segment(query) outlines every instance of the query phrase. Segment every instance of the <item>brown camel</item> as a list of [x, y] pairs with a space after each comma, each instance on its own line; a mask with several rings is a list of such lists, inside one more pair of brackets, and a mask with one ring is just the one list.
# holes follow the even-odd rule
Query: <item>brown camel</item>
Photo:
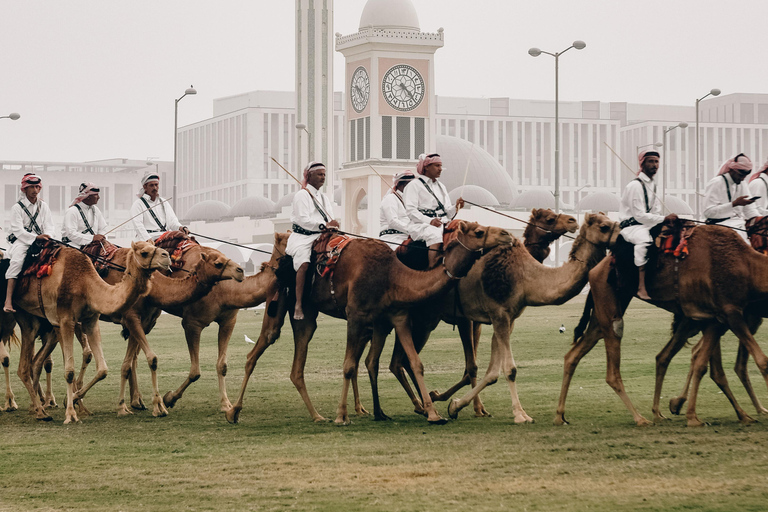
[[[232, 279], [238, 281], [243, 281], [243, 269], [216, 249], [196, 246], [188, 260], [196, 261], [189, 272], [174, 272], [183, 277], [175, 279], [156, 272], [151, 279], [152, 285], [148, 295], [139, 299], [129, 310], [111, 315], [103, 315], [101, 319], [122, 325], [128, 340], [125, 358], [121, 370], [121, 384], [117, 411], [119, 415], [131, 414], [125, 403], [125, 386], [134, 369], [134, 363], [140, 350], [144, 350], [150, 369], [153, 388], [153, 417], [164, 416], [168, 414], [159, 392], [157, 377], [157, 357], [149, 345], [146, 336], [154, 326], [161, 312], [161, 308], [180, 307], [199, 300], [211, 291], [217, 283]], [[103, 279], [110, 284], [116, 284], [123, 273], [114, 267], [123, 267], [130, 256], [130, 250], [121, 248], [116, 251], [108, 275]], [[48, 344], [35, 357], [35, 378], [39, 376], [41, 366], [54, 347]], [[76, 399], [80, 405], [82, 412], [86, 412], [81, 400], [95, 382], [87, 386], [77, 388]], [[135, 408], [144, 408], [139, 396], [139, 402], [135, 404]], [[84, 352], [83, 360], [87, 361], [87, 356]]]
[[0, 364], [2, 364], [5, 377], [5, 384], [6, 388], [4, 401], [0, 409], [7, 412], [11, 412], [18, 409], [14, 394], [11, 387], [10, 374], [10, 345], [13, 343], [18, 345], [19, 341], [15, 333], [16, 322], [12, 313], [0, 312]]
[[[650, 303], [674, 313], [680, 323], [681, 317], [696, 322], [675, 330], [676, 335], [669, 343], [668, 348], [680, 343], [679, 339], [696, 333], [690, 329], [702, 329], [704, 334], [692, 363], [692, 391], [686, 416], [689, 427], [703, 425], [696, 415], [695, 405], [699, 384], [709, 361], [713, 362], [713, 379], [720, 385], [725, 382], [719, 357], [719, 337], [729, 327], [755, 361], [768, 384], [768, 359], [756, 343], [745, 315], [751, 305], [768, 299], [768, 285], [764, 284], [768, 273], [768, 257], [754, 251], [732, 230], [718, 226], [697, 226], [688, 240], [689, 256], [678, 260], [669, 255], [659, 255], [658, 273], [647, 282], [651, 298]], [[638, 413], [625, 391], [619, 370], [621, 338], [623, 334], [623, 314], [632, 298], [637, 277], [630, 269], [621, 271], [627, 282], [617, 289], [608, 281], [614, 264], [608, 257], [589, 274], [591, 290], [580, 325], [575, 332], [574, 345], [565, 357], [564, 376], [554, 424], [565, 424], [564, 409], [569, 384], [578, 363], [601, 338], [605, 339], [608, 366], [606, 380], [623, 401], [638, 425], [646, 425], [651, 423]], [[747, 423], [754, 421], [738, 405], [730, 392], [723, 389], [734, 406], [741, 421]], [[660, 394], [660, 372], [657, 364], [657, 390]], [[669, 357], [663, 350], [657, 361], [664, 361]]]
[[[450, 324], [461, 318], [493, 325], [491, 360], [486, 373], [482, 380], [460, 399], [454, 399], [449, 403], [448, 414], [455, 419], [460, 410], [472, 402], [485, 387], [496, 382], [501, 371], [506, 378], [511, 396], [515, 423], [533, 422], [532, 418], [526, 414], [519, 400], [516, 387], [516, 367], [510, 347], [510, 337], [515, 321], [527, 306], [538, 306], [564, 303], [580, 292], [586, 284], [588, 271], [600, 261], [618, 236], [618, 225], [603, 214], [586, 214], [584, 222], [570, 252], [569, 261], [557, 268], [546, 267], [538, 262], [521, 246], [501, 246], [485, 255], [459, 284], [457, 292], [446, 294], [440, 307], [432, 314], [418, 315], [421, 325], [413, 327], [420, 337], [419, 343], [423, 344], [441, 317]], [[403, 358], [394, 352], [391, 368], [402, 384], [406, 382]], [[419, 398], [412, 394], [412, 400], [418, 411]]]
[[[232, 407], [226, 391], [227, 353], [228, 345], [237, 320], [239, 309], [255, 307], [263, 303], [277, 291], [277, 281], [274, 274], [279, 259], [284, 253], [289, 233], [274, 233], [274, 247], [270, 261], [262, 265], [260, 272], [255, 275], [246, 277], [242, 282], [234, 281], [221, 282], [209, 293], [200, 299], [183, 305], [163, 306], [165, 311], [181, 318], [191, 362], [190, 370], [186, 379], [176, 391], [169, 391], [163, 397], [163, 402], [166, 407], [172, 408], [191, 384], [199, 379], [201, 374], [199, 355], [201, 332], [214, 321], [218, 324], [218, 355], [216, 367], [218, 377], [220, 410], [225, 412]], [[131, 405], [135, 408], [141, 408], [141, 399], [135, 379], [135, 357], [131, 377]]]
[[156, 269], [167, 269], [170, 265], [170, 258], [167, 252], [145, 242], [132, 243], [131, 257], [127, 259], [125, 272], [122, 281], [116, 285], [110, 285], [101, 279], [87, 256], [72, 248], [61, 247], [50, 275], [40, 279], [30, 278], [25, 290], [19, 289], [14, 301], [21, 309], [15, 314], [23, 335], [18, 374], [29, 393], [33, 408], [37, 419], [49, 419], [38, 397], [38, 391], [33, 384], [32, 369], [35, 337], [40, 323], [45, 321], [56, 327], [64, 356], [64, 366], [67, 389], [65, 423], [79, 420], [74, 407], [75, 393], [74, 385], [75, 375], [73, 345], [75, 323], [80, 322], [92, 348], [97, 364], [97, 375], [93, 382], [100, 380], [102, 374], [106, 374], [106, 366], [102, 350], [98, 319], [101, 314], [114, 314], [127, 311], [138, 299], [149, 292], [151, 273]]
[[[448, 244], [444, 251], [443, 264], [427, 271], [415, 271], [403, 265], [386, 245], [378, 241], [358, 239], [352, 240], [343, 251], [331, 277], [316, 278], [308, 301], [304, 309], [305, 318], [301, 320], [290, 319], [294, 334], [295, 351], [291, 379], [302, 397], [314, 421], [325, 421], [312, 404], [307, 393], [303, 376], [308, 344], [317, 326], [316, 318], [319, 312], [338, 318], [347, 318], [347, 347], [343, 370], [344, 384], [335, 422], [348, 425], [347, 397], [350, 381], [354, 385], [359, 359], [369, 339], [374, 343], [382, 345], [387, 335], [394, 327], [409, 358], [419, 390], [427, 396], [423, 378], [423, 368], [411, 340], [408, 307], [433, 296], [450, 286], [460, 276], [465, 274], [480, 255], [480, 251], [513, 241], [513, 237], [500, 228], [486, 227], [473, 223], [458, 221], [456, 230], [457, 238]], [[265, 315], [261, 333], [255, 347], [249, 353], [240, 394], [237, 401], [227, 413], [227, 420], [234, 423], [238, 421], [248, 380], [260, 355], [278, 338], [287, 307], [281, 307], [280, 313], [273, 316]], [[429, 422], [444, 423], [431, 401], [426, 400], [424, 408]], [[373, 390], [374, 398], [379, 394]]]

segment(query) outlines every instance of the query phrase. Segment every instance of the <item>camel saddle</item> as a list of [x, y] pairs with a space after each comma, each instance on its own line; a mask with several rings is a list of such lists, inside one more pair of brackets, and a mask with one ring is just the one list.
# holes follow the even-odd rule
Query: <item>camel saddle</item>
[[748, 220], [746, 226], [750, 243], [752, 245], [753, 249], [763, 254], [768, 255], [768, 216], [759, 216]]
[[333, 231], [326, 231], [317, 238], [313, 244], [312, 251], [312, 257], [316, 265], [317, 273], [320, 277], [332, 276], [337, 262], [343, 250], [354, 238], [346, 235], [337, 234]]
[[167, 231], [162, 234], [155, 240], [154, 245], [165, 250], [170, 254], [173, 270], [177, 270], [183, 268], [184, 264], [183, 256], [186, 251], [195, 246], [199, 245], [195, 238], [186, 234], [181, 231], [176, 230], [174, 231]]
[[111, 261], [114, 257], [118, 247], [106, 240], [102, 242], [91, 242], [90, 244], [83, 246], [80, 250], [88, 256], [93, 262], [95, 268], [101, 277], [105, 277], [109, 270]]
[[53, 266], [56, 261], [56, 257], [61, 248], [60, 244], [51, 240], [37, 240], [30, 246], [23, 264], [22, 276], [35, 276], [39, 278], [45, 277], [51, 275]]
[[683, 259], [689, 254], [687, 242], [697, 224], [691, 220], [677, 218], [676, 220], [671, 219], [665, 220], [662, 224], [661, 232], [654, 240], [655, 245], [662, 254], [670, 254], [677, 258]]
[[[426, 243], [423, 241], [415, 241], [409, 236], [403, 244], [398, 247], [395, 252], [399, 260], [408, 267], [415, 270], [427, 270], [428, 266], [428, 255]], [[458, 237], [457, 227], [460, 221], [455, 219], [444, 226], [443, 237], [443, 247], [447, 246], [449, 242]]]

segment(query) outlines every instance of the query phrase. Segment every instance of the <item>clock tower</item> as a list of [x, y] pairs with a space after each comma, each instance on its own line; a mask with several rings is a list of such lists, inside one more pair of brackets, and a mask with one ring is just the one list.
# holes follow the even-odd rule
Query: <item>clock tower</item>
[[[419, 154], [434, 150], [435, 129], [434, 54], [444, 43], [442, 27], [435, 33], [421, 32], [416, 11], [410, 0], [368, 0], [362, 13], [358, 32], [347, 36], [336, 33], [336, 49], [345, 56], [345, 134], [343, 164], [338, 174], [341, 179], [345, 229], [377, 237], [379, 230], [379, 209], [381, 198], [389, 189], [376, 172], [390, 183], [395, 173], [405, 170], [414, 171]], [[367, 195], [368, 211], [365, 219], [358, 219], [358, 205]]]

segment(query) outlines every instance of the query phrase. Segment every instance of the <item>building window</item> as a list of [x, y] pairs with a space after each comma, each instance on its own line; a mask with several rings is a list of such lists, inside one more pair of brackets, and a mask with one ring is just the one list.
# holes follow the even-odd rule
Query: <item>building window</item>
[[382, 116], [382, 158], [388, 159], [392, 158], [392, 116]]
[[411, 118], [407, 117], [396, 117], [396, 123], [397, 159], [409, 159], [411, 154], [410, 139], [410, 124]]
[[368, 159], [370, 158], [370, 142], [371, 124], [370, 117], [366, 117], [365, 120], [365, 158]]
[[357, 160], [364, 160], [364, 143], [365, 139], [364, 132], [364, 125], [361, 118], [357, 123]]
[[414, 158], [417, 159], [419, 155], [426, 152], [425, 145], [425, 118], [415, 118], [414, 121]]
[[356, 161], [356, 155], [355, 150], [356, 146], [355, 142], [356, 130], [355, 131], [356, 125], [356, 120], [351, 120], [349, 125], [350, 127], [349, 134], [350, 132], [350, 145], [349, 149], [350, 155], [349, 157], [350, 161]]

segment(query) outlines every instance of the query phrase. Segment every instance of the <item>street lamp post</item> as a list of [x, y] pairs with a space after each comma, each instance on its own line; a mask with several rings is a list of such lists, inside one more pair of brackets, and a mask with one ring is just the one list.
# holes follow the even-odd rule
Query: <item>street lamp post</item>
[[[312, 134], [308, 130], [306, 124], [302, 123], [298, 123], [294, 126], [299, 130], [303, 130], [308, 136], [308, 145], [307, 162], [299, 162], [300, 165], [305, 165], [312, 160], [311, 151], [312, 153]], [[301, 155], [301, 150], [300, 153]]]
[[174, 180], [173, 187], [173, 197], [172, 204], [174, 211], [176, 211], [177, 201], [177, 154], [178, 132], [178, 104], [185, 96], [198, 94], [197, 93], [193, 86], [190, 86], [181, 97], [175, 100], [174, 136], [174, 147], [173, 170], [173, 176]]
[[[560, 178], [559, 159], [560, 147], [559, 140], [560, 136], [559, 131], [559, 56], [572, 48], [582, 51], [586, 46], [586, 42], [577, 39], [573, 44], [564, 50], [554, 53], [543, 51], [538, 48], [533, 47], [528, 50], [529, 55], [533, 57], [537, 57], [543, 53], [554, 57], [555, 61], [555, 158], [554, 175], [555, 187], [554, 196], [556, 213], [560, 213]], [[556, 266], [559, 265], [559, 241], [555, 246], [555, 256]]]
[[697, 99], [695, 103], [696, 116], [695, 118], [696, 126], [695, 135], [696, 139], [695, 144], [695, 179], [696, 219], [700, 219], [700, 171], [699, 148], [699, 104], [702, 100], [711, 95], [713, 96], [717, 96], [722, 92], [718, 89], [714, 88], [708, 93], [702, 97]]
[[663, 147], [662, 170], [662, 201], [665, 202], [666, 200], [667, 172], [668, 167], [666, 161], [667, 160], [666, 155], [667, 156], [666, 152], [667, 148], [666, 141], [667, 133], [677, 128], [683, 128], [683, 129], [688, 127], [688, 123], [684, 122], [681, 122], [676, 125], [669, 128], [663, 130]]
[[15, 121], [16, 120], [17, 120], [21, 117], [20, 114], [16, 113], [10, 113], [9, 115], [5, 116], [0, 116], [0, 119], [7, 118], [8, 118]]

